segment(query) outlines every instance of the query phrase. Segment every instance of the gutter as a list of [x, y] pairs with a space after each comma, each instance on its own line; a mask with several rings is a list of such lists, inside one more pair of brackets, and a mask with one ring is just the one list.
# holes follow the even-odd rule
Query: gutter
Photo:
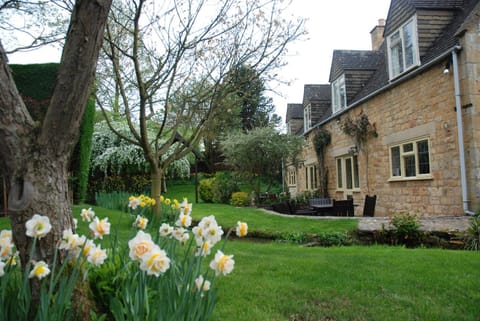
[[454, 84], [455, 98], [457, 126], [460, 164], [461, 184], [462, 188], [462, 193], [463, 209], [465, 214], [471, 216], [476, 214], [468, 208], [468, 191], [466, 173], [465, 153], [464, 142], [463, 126], [462, 115], [462, 109], [460, 89], [458, 66], [457, 52], [462, 49], [460, 46], [456, 46], [452, 52], [452, 61], [454, 77]]
[[454, 75], [454, 86], [457, 124], [458, 134], [461, 182], [462, 194], [463, 210], [466, 215], [472, 216], [476, 213], [468, 209], [468, 191], [466, 175], [465, 153], [463, 127], [461, 97], [459, 79], [457, 53], [463, 48], [459, 45], [455, 45], [424, 65], [394, 80], [357, 101], [353, 103], [339, 113], [333, 114], [326, 119], [318, 123], [308, 131], [303, 133], [304, 137], [313, 130], [337, 118], [343, 114], [349, 112], [351, 109], [396, 86], [403, 82], [416, 76], [432, 66], [439, 63], [451, 55]]

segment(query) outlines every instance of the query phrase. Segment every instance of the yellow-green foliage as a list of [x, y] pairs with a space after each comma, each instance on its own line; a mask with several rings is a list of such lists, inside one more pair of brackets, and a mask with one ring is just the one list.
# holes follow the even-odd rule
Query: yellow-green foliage
[[248, 193], [244, 192], [234, 192], [232, 195], [230, 203], [232, 204], [230, 205], [241, 207], [250, 205], [249, 204], [249, 197]]

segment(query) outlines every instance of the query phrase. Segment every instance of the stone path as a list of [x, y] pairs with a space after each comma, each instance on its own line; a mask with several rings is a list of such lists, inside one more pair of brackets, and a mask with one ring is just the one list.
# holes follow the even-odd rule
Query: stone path
[[[463, 232], [467, 230], [469, 226], [469, 216], [457, 216], [453, 217], [442, 217], [420, 218], [421, 230], [431, 232], [431, 231], [444, 232]], [[359, 217], [358, 230], [368, 232], [374, 231], [382, 229], [382, 225], [386, 229], [390, 229], [390, 218], [386, 217]]]
[[[425, 217], [420, 219], [421, 226], [421, 230], [431, 232], [431, 231], [444, 232], [463, 232], [467, 230], [469, 226], [469, 216], [454, 216], [450, 217]], [[299, 217], [315, 219], [355, 219], [359, 220], [358, 231], [363, 232], [382, 231], [382, 227], [387, 230], [390, 229], [390, 217], [345, 217], [323, 216], [309, 216], [289, 215], [281, 214], [276, 212], [263, 209], [266, 212], [271, 214], [289, 217]]]

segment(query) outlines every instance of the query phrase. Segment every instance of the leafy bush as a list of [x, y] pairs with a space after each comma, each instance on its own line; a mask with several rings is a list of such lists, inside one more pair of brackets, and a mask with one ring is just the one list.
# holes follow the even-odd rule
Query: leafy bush
[[248, 206], [249, 204], [249, 197], [248, 193], [244, 192], [234, 192], [232, 195], [230, 202], [230, 204], [234, 206], [241, 207]]
[[199, 190], [198, 190], [200, 198], [205, 202], [209, 203], [213, 203], [214, 201], [215, 193], [214, 186], [215, 178], [208, 178], [206, 179], [200, 180], [199, 185]]
[[230, 201], [233, 192], [239, 192], [239, 186], [234, 178], [231, 173], [227, 172], [216, 172], [215, 179], [212, 185], [214, 194], [213, 202], [216, 203], [228, 204]]
[[465, 239], [465, 248], [470, 250], [479, 251], [480, 249], [480, 208], [470, 219], [470, 225], [467, 231]]
[[420, 244], [425, 233], [419, 230], [421, 225], [419, 219], [416, 215], [406, 212], [402, 212], [402, 213], [394, 215], [389, 224], [394, 227], [392, 229], [392, 234], [393, 240], [395, 244], [402, 244], [408, 247], [412, 247], [416, 246]]

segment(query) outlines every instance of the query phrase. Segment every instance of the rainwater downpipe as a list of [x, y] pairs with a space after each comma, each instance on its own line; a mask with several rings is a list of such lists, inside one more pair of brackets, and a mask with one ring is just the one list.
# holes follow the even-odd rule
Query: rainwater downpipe
[[468, 193], [466, 173], [465, 153], [464, 142], [463, 126], [462, 115], [462, 108], [461, 99], [459, 78], [458, 65], [457, 53], [461, 48], [460, 46], [456, 46], [452, 52], [452, 61], [454, 77], [455, 104], [456, 108], [457, 124], [458, 134], [459, 152], [460, 164], [461, 184], [462, 190], [463, 210], [466, 215], [473, 215], [476, 214], [468, 209]]

